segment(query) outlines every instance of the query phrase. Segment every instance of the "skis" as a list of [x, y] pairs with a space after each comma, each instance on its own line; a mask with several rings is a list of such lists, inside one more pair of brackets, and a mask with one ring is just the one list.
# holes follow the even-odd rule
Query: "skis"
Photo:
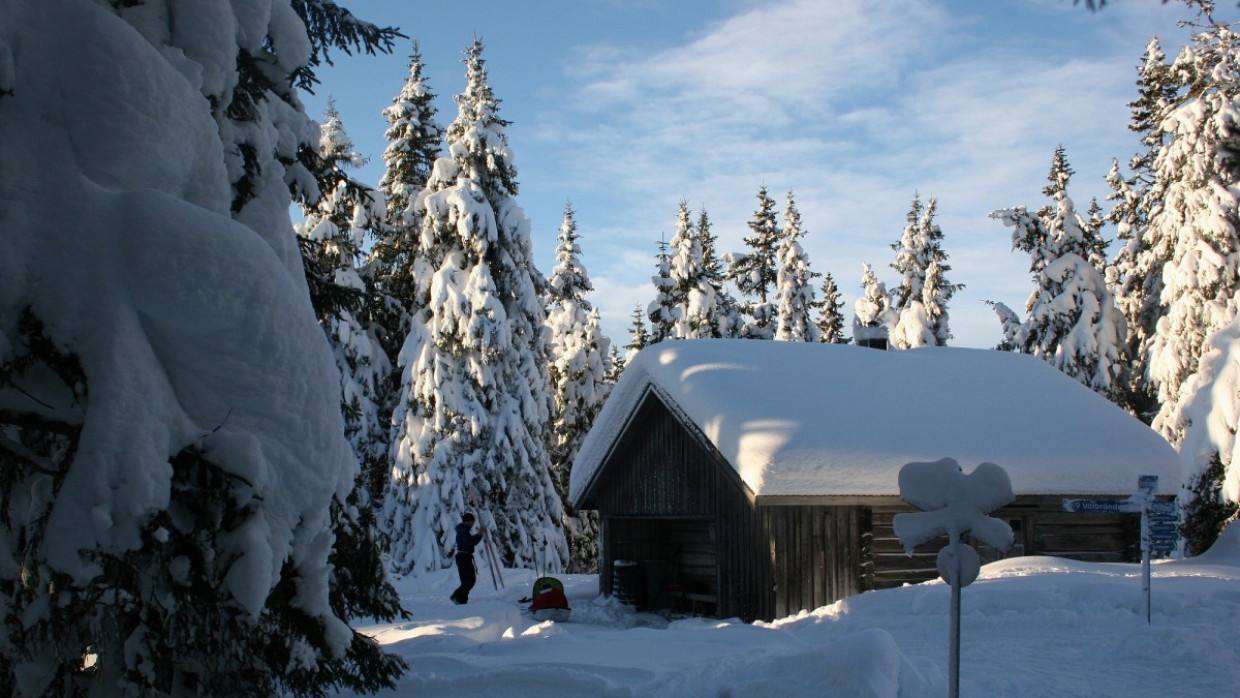
[[[484, 550], [488, 560], [488, 568], [491, 574], [494, 589], [505, 588], [501, 569], [494, 554], [494, 549], [490, 540], [488, 523], [493, 523], [493, 517], [487, 511], [487, 521], [482, 522], [482, 527]], [[477, 493], [471, 486], [467, 491], [470, 508], [478, 510]], [[483, 513], [479, 510], [478, 514]]]
[[497, 576], [499, 583], [498, 588], [504, 588], [504, 583], [501, 569], [494, 555], [494, 551], [490, 540], [488, 530], [484, 528], [483, 535], [483, 541], [492, 572], [493, 584]]

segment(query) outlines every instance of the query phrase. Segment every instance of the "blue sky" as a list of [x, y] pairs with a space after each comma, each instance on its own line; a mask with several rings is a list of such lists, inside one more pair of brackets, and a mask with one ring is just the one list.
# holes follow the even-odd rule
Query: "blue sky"
[[[381, 114], [404, 82], [412, 39], [420, 43], [428, 81], [439, 98], [439, 120], [446, 125], [457, 115], [452, 96], [464, 88], [463, 50], [479, 36], [518, 166], [519, 202], [532, 222], [536, 260], [544, 275], [553, 267], [556, 234], [565, 204], [571, 200], [605, 330], [617, 345], [626, 344], [633, 305], [649, 303], [658, 239], [671, 236], [679, 200], [709, 212], [721, 251], [740, 251], [760, 186], [766, 185], [782, 210], [785, 193], [793, 189], [807, 234], [804, 243], [814, 271], [832, 273], [845, 296], [847, 319], [860, 290], [861, 264], [867, 261], [890, 287], [899, 282], [890, 265], [914, 193], [936, 197], [953, 282], [966, 284], [949, 307], [955, 346], [991, 347], [999, 341], [998, 321], [982, 300], [997, 300], [1021, 310], [1031, 288], [1026, 255], [1012, 252], [1007, 229], [986, 217], [994, 209], [1023, 204], [1035, 209], [1047, 202], [1041, 193], [1055, 147], [1062, 143], [1076, 172], [1068, 191], [1083, 212], [1093, 196], [1104, 202], [1112, 157], [1124, 165], [1139, 145], [1127, 128], [1136, 67], [1151, 36], [1157, 35], [1172, 57], [1189, 35], [1176, 24], [1192, 16], [1180, 3], [1155, 0], [1113, 0], [1097, 14], [1066, 0], [766, 0], [529, 0], [483, 0], [438, 5], [410, 0], [355, 0], [345, 3], [357, 15], [378, 24], [399, 26], [410, 39], [389, 56], [334, 56], [337, 64], [318, 71], [322, 84], [305, 101], [310, 114], [320, 116], [330, 94], [367, 165], [354, 175], [373, 185], [381, 176], [384, 121]], [[1235, 7], [1221, 3], [1220, 18], [1235, 18]]]

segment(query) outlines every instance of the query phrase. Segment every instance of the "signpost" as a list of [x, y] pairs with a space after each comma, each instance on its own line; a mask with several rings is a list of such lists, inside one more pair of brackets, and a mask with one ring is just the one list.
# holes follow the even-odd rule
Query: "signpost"
[[1147, 624], [1151, 623], [1151, 554], [1163, 555], [1171, 553], [1177, 548], [1179, 515], [1175, 502], [1154, 499], [1154, 493], [1157, 489], [1158, 476], [1139, 476], [1138, 491], [1125, 500], [1063, 499], [1064, 511], [1075, 513], [1128, 513], [1141, 515], [1141, 538], [1144, 611]]
[[911, 556], [916, 546], [946, 533], [949, 543], [937, 553], [937, 570], [951, 586], [951, 610], [949, 634], [949, 698], [958, 698], [960, 681], [960, 621], [961, 589], [976, 580], [980, 571], [979, 554], [962, 540], [966, 534], [999, 550], [1008, 550], [1013, 542], [1013, 531], [1008, 523], [987, 515], [1014, 500], [1008, 474], [999, 465], [983, 462], [970, 475], [965, 475], [957, 462], [949, 457], [935, 462], [917, 462], [905, 464], [898, 475], [901, 498], [922, 511], [895, 514], [893, 527], [907, 554]]

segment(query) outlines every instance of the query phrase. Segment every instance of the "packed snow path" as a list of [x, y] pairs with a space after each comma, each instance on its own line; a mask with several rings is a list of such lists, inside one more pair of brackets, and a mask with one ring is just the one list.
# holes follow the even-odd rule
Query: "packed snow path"
[[[456, 607], [446, 598], [456, 584], [454, 571], [448, 570], [397, 583], [413, 620], [366, 629], [388, 648], [406, 658], [410, 667], [397, 688], [380, 696], [808, 696], [938, 698], [946, 693], [949, 586], [934, 583], [870, 593], [766, 625], [706, 619], [669, 620], [596, 597], [597, 579], [590, 575], [563, 575], [573, 610], [571, 623], [538, 623], [522, 612], [518, 599], [529, 594], [536, 574], [519, 569], [505, 572], [508, 588], [496, 591], [482, 579], [469, 605]], [[1139, 564], [1091, 564], [1046, 557], [1015, 558], [989, 565], [963, 595], [961, 695], [992, 698], [1011, 696], [1232, 696], [1240, 682], [1240, 531], [1238, 527], [1208, 554], [1193, 560], [1154, 564], [1152, 625], [1143, 620]]]

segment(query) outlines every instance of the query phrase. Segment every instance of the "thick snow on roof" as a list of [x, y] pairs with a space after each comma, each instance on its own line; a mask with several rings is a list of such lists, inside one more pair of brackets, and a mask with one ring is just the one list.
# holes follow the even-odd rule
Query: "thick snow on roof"
[[1139, 475], [1160, 475], [1160, 492], [1172, 494], [1180, 481], [1175, 451], [1152, 430], [1090, 390], [1036, 358], [1020, 354], [978, 349], [934, 348], [885, 352], [856, 346], [746, 340], [680, 340], [647, 347], [631, 360], [582, 446], [571, 475], [570, 498], [578, 503], [640, 400], [651, 387], [668, 406], [698, 427], [756, 495], [898, 495], [898, 473], [905, 463], [952, 457], [968, 472], [982, 462], [994, 462], [1008, 471], [1015, 494], [1120, 495], [1135, 492]]

